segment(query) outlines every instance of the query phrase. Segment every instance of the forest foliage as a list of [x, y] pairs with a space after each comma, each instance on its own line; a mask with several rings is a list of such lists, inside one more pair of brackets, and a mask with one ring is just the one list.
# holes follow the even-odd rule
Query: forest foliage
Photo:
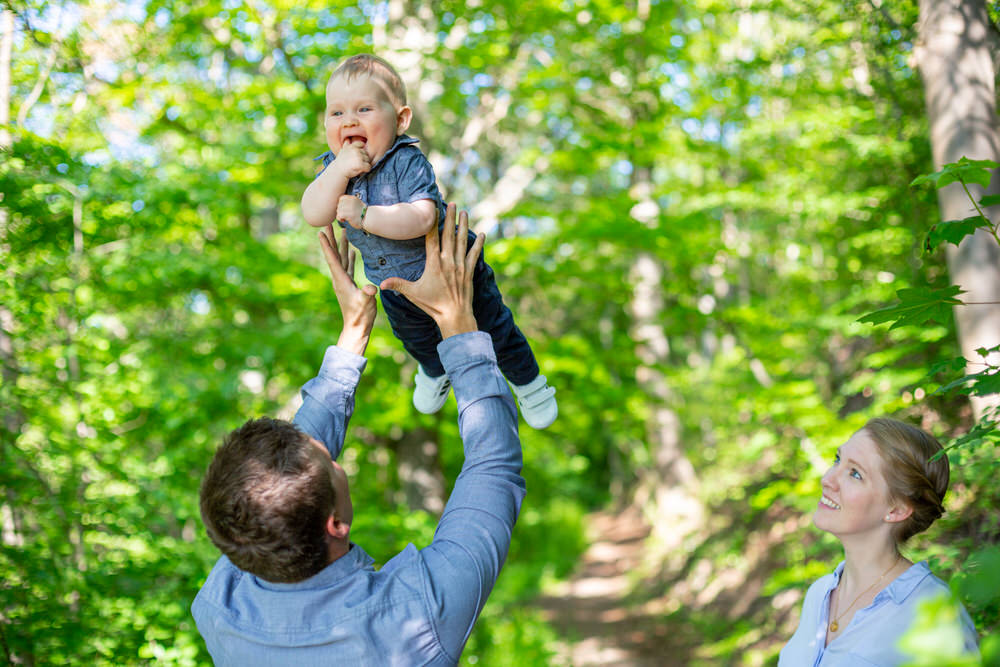
[[[961, 221], [940, 221], [933, 186], [989, 180], [994, 164], [966, 162], [933, 169], [920, 78], [913, 61], [918, 8], [905, 1], [539, 0], [535, 2], [200, 0], [192, 2], [7, 0], [12, 46], [0, 179], [0, 650], [11, 664], [209, 664], [188, 607], [217, 556], [199, 521], [197, 496], [200, 478], [221, 436], [253, 415], [291, 415], [298, 387], [314, 373], [341, 320], [311, 230], [300, 218], [298, 201], [325, 148], [321, 120], [325, 81], [339, 57], [373, 50], [395, 63], [407, 84], [420, 146], [433, 162], [445, 198], [471, 210], [502, 292], [558, 394], [561, 418], [545, 432], [522, 426], [528, 493], [505, 569], [463, 656], [463, 664], [554, 664], [561, 638], [532, 603], [550, 584], [566, 578], [587, 544], [587, 512], [637, 501], [655, 522], [662, 508], [635, 491], [657, 477], [656, 409], [669, 407], [707, 519], [674, 550], [650, 540], [647, 571], [636, 574], [634, 602], [675, 595], [673, 572], [734, 573], [750, 601], [735, 612], [718, 595], [681, 600], [661, 621], [687, 638], [676, 654], [685, 664], [767, 664], [793, 633], [805, 587], [842, 557], [836, 541], [810, 527], [809, 518], [834, 449], [870, 417], [888, 414], [925, 427], [951, 445], [952, 484], [945, 517], [908, 547], [907, 556], [926, 559], [966, 604], [983, 638], [984, 661], [1000, 660], [1000, 570], [996, 414], [975, 418], [966, 395], [1000, 391], [997, 367], [969, 375], [959, 352], [952, 312], [962, 297], [950, 281], [943, 247], [980, 228], [998, 229], [985, 210]], [[415, 506], [399, 462], [417, 441], [437, 444], [426, 466], [452, 480], [462, 462], [453, 400], [435, 416], [418, 415], [409, 403], [414, 366], [379, 315], [343, 459], [357, 512], [351, 536], [380, 562], [432, 536], [436, 516]], [[656, 312], [641, 322], [635, 309], [643, 266], [655, 266]], [[642, 344], [651, 325], [662, 342], [654, 362]], [[665, 391], [650, 390], [649, 370], [664, 380]], [[950, 660], [917, 642], [925, 659]]]

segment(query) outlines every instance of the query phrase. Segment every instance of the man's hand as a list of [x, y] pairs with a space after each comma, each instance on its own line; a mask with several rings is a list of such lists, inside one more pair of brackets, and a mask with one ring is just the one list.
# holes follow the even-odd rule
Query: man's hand
[[362, 215], [366, 207], [360, 199], [354, 196], [345, 194], [339, 197], [336, 215], [337, 220], [350, 224], [353, 228], [358, 229], [362, 227]]
[[466, 211], [460, 212], [457, 231], [455, 227], [455, 205], [449, 203], [444, 224], [444, 236], [439, 240], [438, 226], [434, 225], [425, 236], [426, 262], [424, 271], [419, 280], [413, 282], [398, 278], [388, 278], [381, 283], [381, 289], [389, 289], [397, 291], [423, 310], [435, 320], [444, 339], [460, 333], [478, 330], [472, 309], [473, 297], [472, 282], [477, 261], [484, 243], [484, 234], [479, 234], [471, 248], [467, 252], [468, 229], [468, 217]]
[[367, 152], [364, 143], [360, 141], [356, 141], [342, 147], [333, 163], [341, 173], [348, 179], [370, 171], [372, 166], [371, 158]]
[[331, 274], [332, 283], [336, 297], [341, 309], [344, 323], [337, 345], [356, 354], [363, 356], [370, 336], [377, 310], [375, 300], [376, 288], [372, 285], [366, 285], [359, 290], [353, 278], [356, 252], [349, 247], [345, 233], [337, 240], [332, 224], [327, 224], [325, 231], [319, 231], [320, 244]]

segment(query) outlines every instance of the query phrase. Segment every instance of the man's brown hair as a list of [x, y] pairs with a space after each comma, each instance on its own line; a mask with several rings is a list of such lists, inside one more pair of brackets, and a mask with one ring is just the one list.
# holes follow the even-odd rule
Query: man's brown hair
[[407, 97], [405, 85], [396, 70], [385, 60], [372, 54], [360, 54], [351, 57], [341, 63], [331, 75], [330, 82], [342, 75], [348, 82], [361, 75], [367, 75], [380, 82], [389, 98], [397, 108], [407, 105]]
[[334, 512], [335, 494], [329, 472], [316, 458], [314, 444], [292, 423], [278, 419], [262, 418], [248, 421], [227, 436], [208, 467], [200, 492], [200, 509], [207, 532], [214, 544], [239, 568], [272, 582], [297, 582], [314, 575], [328, 564], [329, 555], [325, 527], [326, 521]]

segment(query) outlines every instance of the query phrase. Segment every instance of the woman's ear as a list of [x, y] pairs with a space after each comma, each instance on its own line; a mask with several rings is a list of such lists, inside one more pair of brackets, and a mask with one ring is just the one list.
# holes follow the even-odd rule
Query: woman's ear
[[912, 515], [913, 511], [912, 507], [906, 503], [899, 502], [899, 503], [894, 504], [884, 518], [885, 521], [889, 523], [895, 523], [903, 521], [910, 517]]
[[408, 106], [402, 106], [397, 113], [397, 136], [402, 134], [409, 128], [412, 118], [412, 109]]

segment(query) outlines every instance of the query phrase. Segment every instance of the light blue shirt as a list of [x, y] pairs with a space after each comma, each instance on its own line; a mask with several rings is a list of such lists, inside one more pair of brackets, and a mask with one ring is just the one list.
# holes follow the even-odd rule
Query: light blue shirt
[[[831, 594], [840, 581], [844, 566], [842, 561], [833, 573], [825, 576], [813, 583], [806, 594], [798, 627], [793, 636], [780, 653], [779, 667], [893, 667], [907, 662], [907, 656], [900, 652], [896, 645], [902, 635], [906, 633], [915, 617], [918, 603], [925, 598], [951, 592], [946, 584], [933, 575], [925, 561], [914, 564], [876, 595], [871, 604], [855, 612], [849, 624], [829, 645], [825, 645]], [[959, 610], [966, 651], [978, 654], [976, 631], [964, 607]]]
[[[236, 568], [225, 556], [220, 557], [191, 607], [196, 623], [216, 664], [249, 667], [256, 665], [328, 666], [455, 665], [504, 562], [525, 490], [515, 408], [507, 385], [498, 369], [490, 336], [478, 331], [446, 338], [437, 348], [456, 395], [465, 460], [430, 545], [419, 550], [411, 544], [376, 571], [371, 557], [353, 542], [350, 551], [307, 580], [291, 584], [271, 583]], [[339, 454], [354, 405], [354, 392], [366, 360], [332, 345], [327, 351], [319, 374], [303, 387], [304, 402], [294, 422], [327, 446], [335, 460]]]

